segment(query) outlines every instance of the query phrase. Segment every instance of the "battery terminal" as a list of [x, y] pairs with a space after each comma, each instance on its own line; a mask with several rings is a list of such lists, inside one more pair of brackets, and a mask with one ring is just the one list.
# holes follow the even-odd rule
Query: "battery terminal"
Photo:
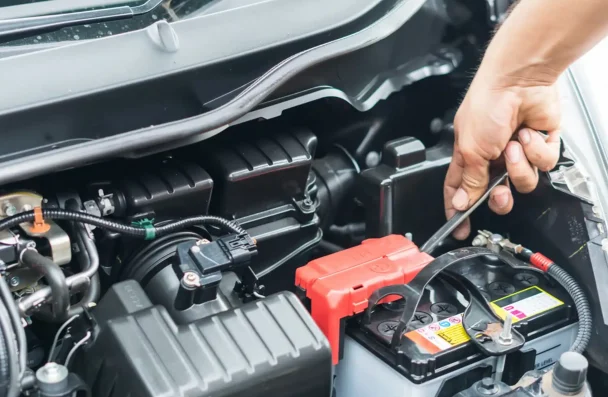
[[476, 247], [485, 247], [491, 250], [496, 253], [498, 253], [503, 250], [504, 250], [513, 254], [520, 254], [524, 248], [520, 244], [516, 244], [512, 242], [507, 238], [503, 237], [502, 235], [485, 230], [479, 230], [477, 236], [472, 240], [472, 245]]

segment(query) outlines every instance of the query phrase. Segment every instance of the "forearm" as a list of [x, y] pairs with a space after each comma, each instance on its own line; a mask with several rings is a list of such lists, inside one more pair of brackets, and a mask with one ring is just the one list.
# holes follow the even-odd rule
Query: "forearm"
[[608, 32], [608, 0], [521, 0], [496, 34], [486, 52], [479, 72], [483, 80], [491, 80], [497, 84], [526, 86], [527, 85], [552, 84], [567, 67], [601, 40]]

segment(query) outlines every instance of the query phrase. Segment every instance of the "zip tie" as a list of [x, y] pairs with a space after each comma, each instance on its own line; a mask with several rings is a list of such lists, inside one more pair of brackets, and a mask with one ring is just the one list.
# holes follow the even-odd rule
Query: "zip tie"
[[155, 239], [156, 235], [156, 229], [154, 225], [153, 224], [154, 220], [146, 218], [139, 221], [135, 221], [131, 224], [136, 227], [139, 227], [144, 229], [145, 235], [144, 239], [147, 240], [151, 240]]

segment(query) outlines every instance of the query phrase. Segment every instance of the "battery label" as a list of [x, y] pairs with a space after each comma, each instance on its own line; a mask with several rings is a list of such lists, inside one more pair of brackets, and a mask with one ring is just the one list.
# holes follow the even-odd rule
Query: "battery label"
[[[404, 335], [418, 345], [418, 347], [424, 350], [430, 354], [435, 354], [465, 343], [469, 341], [470, 339], [462, 324], [462, 313], [407, 333]], [[501, 298], [490, 303], [498, 315], [504, 319], [508, 313], [512, 313], [514, 322], [526, 319], [564, 304], [564, 303], [543, 290], [535, 286], [517, 292], [508, 296]]]
[[503, 320], [509, 312], [513, 317], [513, 322], [521, 321], [565, 304], [563, 302], [541, 289], [534, 286], [494, 301], [491, 304], [495, 311]]

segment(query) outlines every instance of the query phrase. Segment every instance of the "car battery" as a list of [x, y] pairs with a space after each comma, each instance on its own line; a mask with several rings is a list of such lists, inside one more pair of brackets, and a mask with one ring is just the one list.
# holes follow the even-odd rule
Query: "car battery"
[[[424, 292], [408, 330], [401, 339], [401, 344], [393, 349], [390, 342], [403, 310], [403, 300], [394, 300], [376, 306], [369, 323], [361, 321], [361, 316], [350, 317], [346, 322], [344, 339], [342, 345], [343, 356], [336, 368], [335, 388], [337, 397], [405, 396], [416, 397], [451, 397], [494, 372], [498, 358], [486, 356], [470, 340], [462, 325], [462, 315], [469, 302], [453, 285], [453, 279], [443, 278], [439, 275], [430, 282]], [[514, 383], [528, 370], [545, 368], [557, 361], [562, 353], [568, 350], [575, 338], [577, 330], [576, 313], [572, 300], [564, 289], [542, 274], [515, 268], [489, 257], [480, 257], [452, 265], [450, 271], [465, 277], [479, 289], [498, 315], [504, 319], [510, 312], [515, 327], [527, 340], [520, 350], [507, 355], [502, 379], [507, 383]]]

